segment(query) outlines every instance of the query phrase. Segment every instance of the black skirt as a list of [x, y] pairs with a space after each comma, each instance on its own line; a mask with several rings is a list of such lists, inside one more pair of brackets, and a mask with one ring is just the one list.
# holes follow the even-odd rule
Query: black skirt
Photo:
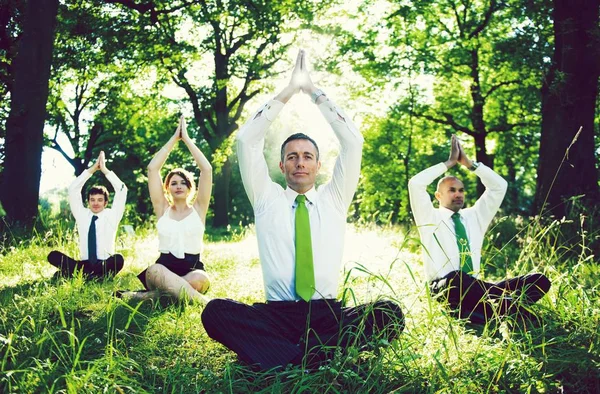
[[[195, 270], [205, 270], [204, 265], [200, 260], [200, 254], [185, 254], [184, 258], [180, 259], [169, 253], [162, 253], [154, 264], [160, 264], [179, 276], [183, 276]], [[146, 282], [146, 269], [137, 276], [144, 286], [146, 290], [150, 290]]]

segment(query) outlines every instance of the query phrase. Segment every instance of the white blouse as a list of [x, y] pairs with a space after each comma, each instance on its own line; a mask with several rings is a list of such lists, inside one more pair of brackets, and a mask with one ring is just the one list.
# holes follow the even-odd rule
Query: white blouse
[[171, 207], [169, 207], [158, 221], [157, 226], [159, 238], [159, 251], [162, 253], [170, 253], [179, 259], [183, 259], [185, 254], [201, 254], [203, 247], [203, 236], [205, 227], [196, 210], [192, 207], [192, 212], [182, 220], [178, 221], [171, 218], [170, 215]]

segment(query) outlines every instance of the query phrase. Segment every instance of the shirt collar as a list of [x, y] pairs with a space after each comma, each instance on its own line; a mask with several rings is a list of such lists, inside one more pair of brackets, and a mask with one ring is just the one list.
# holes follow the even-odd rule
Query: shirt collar
[[[450, 220], [452, 216], [455, 212], [445, 207], [441, 206], [438, 208], [444, 220]], [[458, 213], [460, 214], [460, 209]]]
[[[294, 206], [295, 201], [296, 197], [300, 194], [288, 187], [285, 190], [285, 195], [288, 202], [290, 206]], [[306, 198], [310, 203], [314, 204], [316, 203], [318, 194], [314, 186], [312, 188], [305, 193], [303, 194], [307, 197]]]
[[88, 208], [89, 216], [90, 218], [95, 215], [96, 216], [99, 218], [103, 217], [106, 213], [107, 208], [106, 206], [101, 212], [97, 213], [92, 212], [91, 209]]

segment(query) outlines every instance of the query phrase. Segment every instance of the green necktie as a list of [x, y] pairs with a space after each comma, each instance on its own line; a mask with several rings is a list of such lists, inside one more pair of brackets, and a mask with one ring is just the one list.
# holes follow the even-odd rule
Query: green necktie
[[473, 267], [470, 250], [468, 236], [467, 238], [466, 230], [460, 219], [460, 213], [453, 213], [452, 217], [455, 227], [455, 231], [460, 255], [461, 265], [461, 270], [466, 273], [470, 273], [473, 271]]
[[312, 297], [315, 291], [315, 284], [313, 263], [312, 242], [311, 240], [310, 225], [308, 210], [305, 204], [306, 197], [303, 195], [298, 195], [296, 198], [297, 205], [295, 215], [295, 264], [295, 278], [296, 293], [303, 299], [308, 302]]

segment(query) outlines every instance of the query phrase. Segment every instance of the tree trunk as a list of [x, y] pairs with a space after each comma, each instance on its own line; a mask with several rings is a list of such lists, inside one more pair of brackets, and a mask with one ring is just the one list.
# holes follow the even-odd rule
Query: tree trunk
[[[583, 203], [591, 207], [597, 205], [598, 189], [598, 176], [595, 164], [594, 123], [600, 65], [599, 11], [600, 7], [600, 0], [555, 0], [553, 13], [554, 23], [555, 47], [552, 66], [542, 86], [542, 124], [536, 195], [534, 213], [549, 212], [558, 217], [563, 217], [568, 212], [565, 202], [571, 197], [584, 194]], [[576, 142], [569, 148], [580, 126], [582, 131]], [[565, 159], [566, 149], [570, 152]]]
[[43, 131], [46, 114], [46, 106], [53, 48], [54, 31], [59, 0], [30, 0], [27, 4], [24, 20], [22, 37], [19, 43], [19, 49], [14, 61], [14, 82], [11, 98], [11, 107], [6, 127], [5, 160], [0, 196], [9, 223], [20, 224], [31, 227], [37, 215], [41, 169], [41, 156], [43, 145]]
[[[485, 99], [482, 93], [481, 88], [478, 49], [474, 49], [470, 51], [471, 59], [471, 74], [472, 82], [470, 87], [471, 95], [473, 101], [471, 113], [471, 120], [474, 132], [473, 138], [474, 138], [476, 153], [476, 161], [480, 162], [489, 167], [493, 168], [490, 158], [487, 152], [485, 142], [487, 134], [487, 129], [484, 117], [484, 113]], [[477, 182], [477, 192], [480, 196], [485, 192], [485, 188], [480, 179], [478, 177]]]
[[214, 184], [214, 201], [213, 210], [214, 214], [212, 223], [213, 227], [227, 227], [229, 223], [228, 217], [230, 202], [230, 187], [232, 171], [232, 165], [231, 160], [229, 157], [223, 165], [219, 174], [215, 177]]
[[[493, 169], [493, 164], [489, 154], [487, 153], [485, 144], [486, 142], [486, 134], [483, 133], [479, 134], [479, 133], [474, 135], [474, 138], [476, 153], [475, 161], [482, 163], [489, 167]], [[477, 195], [480, 196], [485, 192], [485, 187], [482, 183], [478, 177], [477, 182]]]

